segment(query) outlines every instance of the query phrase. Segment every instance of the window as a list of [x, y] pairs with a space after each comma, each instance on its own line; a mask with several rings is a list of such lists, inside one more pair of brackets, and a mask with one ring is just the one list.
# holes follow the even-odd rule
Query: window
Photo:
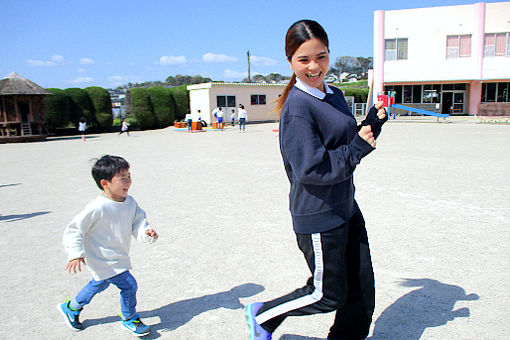
[[482, 91], [481, 102], [510, 102], [510, 83], [482, 83]]
[[452, 35], [447, 37], [447, 41], [446, 58], [450, 58], [471, 57], [471, 35]]
[[441, 93], [441, 85], [424, 85], [423, 88], [423, 93], [422, 102], [425, 103], [440, 103]]
[[251, 105], [265, 105], [266, 103], [266, 95], [251, 95]]
[[494, 56], [510, 56], [510, 33], [493, 33], [485, 34], [484, 47], [484, 55], [489, 57]]
[[235, 96], [217, 96], [217, 107], [235, 107], [236, 105], [236, 103]]
[[412, 94], [413, 86], [412, 86], [407, 85], [403, 86], [403, 91], [404, 103], [412, 103], [413, 96]]
[[385, 60], [408, 60], [408, 38], [401, 38], [399, 39], [385, 39]]

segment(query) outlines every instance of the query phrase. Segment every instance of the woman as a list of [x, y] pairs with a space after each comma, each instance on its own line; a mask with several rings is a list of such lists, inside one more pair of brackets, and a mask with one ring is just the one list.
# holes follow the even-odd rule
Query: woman
[[284, 164], [291, 185], [290, 194], [290, 209], [299, 248], [303, 253], [312, 274], [305, 287], [268, 302], [248, 304], [245, 314], [250, 330], [250, 339], [271, 339], [271, 335], [287, 316], [295, 316], [336, 311], [335, 321], [329, 332], [328, 339], [364, 339], [368, 334], [374, 308], [375, 293], [373, 273], [367, 236], [363, 217], [354, 198], [353, 173], [360, 160], [375, 148], [375, 139], [387, 118], [381, 102], [371, 109], [366, 119], [359, 128], [340, 90], [329, 86], [323, 81], [329, 67], [329, 44], [327, 34], [316, 21], [302, 20], [292, 25], [286, 35], [286, 56], [294, 73], [278, 102], [277, 108], [280, 112], [280, 146]]

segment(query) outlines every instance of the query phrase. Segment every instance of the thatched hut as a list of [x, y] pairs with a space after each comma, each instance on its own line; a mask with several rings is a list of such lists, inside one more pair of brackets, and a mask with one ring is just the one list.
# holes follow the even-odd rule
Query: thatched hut
[[43, 124], [44, 122], [44, 96], [52, 94], [28, 79], [24, 78], [13, 72], [0, 80], [0, 141], [19, 141], [44, 139], [46, 135]]

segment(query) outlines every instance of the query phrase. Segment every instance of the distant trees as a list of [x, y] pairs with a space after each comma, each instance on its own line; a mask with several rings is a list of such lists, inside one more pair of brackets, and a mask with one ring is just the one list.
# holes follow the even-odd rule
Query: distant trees
[[[278, 73], [271, 73], [266, 76], [265, 76], [261, 74], [256, 74], [252, 77], [251, 81], [257, 83], [280, 83], [281, 81], [290, 79], [290, 77], [284, 76]], [[241, 82], [248, 82], [248, 78], [244, 78]]]
[[178, 75], [174, 76], [170, 76], [165, 79], [167, 85], [175, 86], [186, 85], [203, 83], [212, 81], [211, 78], [203, 77], [200, 75], [193, 76], [181, 75]]
[[338, 58], [337, 58], [334, 64], [330, 69], [329, 72], [334, 74], [340, 78], [340, 75], [345, 72], [349, 74], [356, 74], [362, 79], [366, 79], [368, 75], [368, 70], [373, 67], [373, 57], [361, 57], [343, 56]]

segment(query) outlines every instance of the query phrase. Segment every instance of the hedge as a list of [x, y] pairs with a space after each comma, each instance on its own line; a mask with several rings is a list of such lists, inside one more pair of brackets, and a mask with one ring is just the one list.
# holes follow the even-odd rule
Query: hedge
[[145, 88], [132, 88], [127, 91], [127, 95], [130, 96], [129, 103], [130, 101], [130, 111], [134, 116], [141, 129], [150, 129], [156, 127], [157, 123], [150, 97], [149, 91]]
[[189, 110], [189, 93], [186, 88], [189, 85], [183, 85], [170, 88], [170, 91], [176, 103], [177, 109], [175, 113], [175, 120], [179, 121], [184, 119], [186, 114]]
[[174, 121], [176, 106], [169, 88], [159, 86], [153, 87], [146, 88], [150, 96], [150, 100], [152, 104], [153, 110], [156, 120], [157, 127], [162, 128], [169, 126]]
[[47, 128], [51, 131], [55, 130], [56, 128], [65, 127], [69, 124], [71, 108], [69, 96], [65, 94], [63, 90], [55, 88], [46, 88], [50, 92], [54, 95], [46, 96], [44, 98], [45, 105], [46, 107], [44, 117], [44, 121]]
[[95, 111], [95, 118], [99, 126], [103, 128], [108, 128], [112, 126], [113, 122], [113, 116], [111, 100], [109, 92], [105, 89], [97, 86], [93, 86], [85, 88], [85, 89], [91, 101]]
[[95, 112], [94, 107], [90, 98], [87, 92], [80, 88], [69, 88], [62, 91], [70, 98], [70, 106], [71, 110], [70, 115], [70, 121], [77, 126], [79, 121], [80, 121], [81, 117], [85, 117], [88, 127], [97, 126], [97, 121], [95, 117]]

